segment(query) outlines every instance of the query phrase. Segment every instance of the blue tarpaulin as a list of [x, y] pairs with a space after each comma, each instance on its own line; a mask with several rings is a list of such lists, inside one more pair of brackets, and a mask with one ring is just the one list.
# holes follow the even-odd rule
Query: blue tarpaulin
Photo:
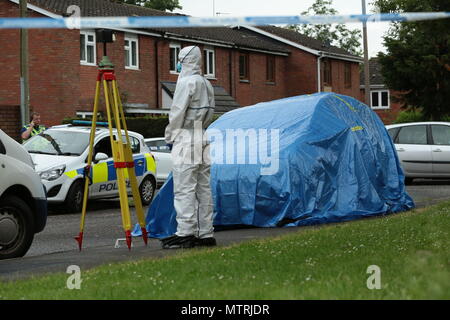
[[[405, 190], [404, 177], [393, 143], [379, 117], [366, 105], [351, 97], [330, 93], [321, 93], [277, 100], [235, 110], [222, 116], [210, 126], [211, 154], [213, 161], [211, 169], [211, 185], [214, 201], [214, 223], [215, 227], [241, 225], [261, 227], [298, 226], [345, 221], [361, 218], [399, 212], [414, 208], [414, 203]], [[150, 205], [146, 219], [150, 237], [161, 238], [174, 234], [176, 230], [176, 213], [173, 206], [173, 184], [171, 176]], [[139, 235], [139, 228], [135, 228], [135, 235]]]

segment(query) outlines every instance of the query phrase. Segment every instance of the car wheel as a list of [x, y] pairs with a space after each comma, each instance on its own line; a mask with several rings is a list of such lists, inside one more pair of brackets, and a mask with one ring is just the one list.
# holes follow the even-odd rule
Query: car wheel
[[82, 180], [76, 180], [71, 186], [68, 191], [64, 205], [64, 208], [67, 213], [76, 213], [81, 212], [83, 203], [84, 193], [84, 181]]
[[30, 247], [34, 237], [34, 220], [32, 212], [29, 206], [21, 199], [15, 196], [7, 196], [2, 200], [0, 202], [0, 260], [20, 257], [24, 256]]
[[147, 176], [142, 182], [139, 188], [140, 193], [141, 201], [144, 206], [146, 206], [150, 204], [153, 198], [155, 193], [156, 185], [155, 179], [151, 176]]

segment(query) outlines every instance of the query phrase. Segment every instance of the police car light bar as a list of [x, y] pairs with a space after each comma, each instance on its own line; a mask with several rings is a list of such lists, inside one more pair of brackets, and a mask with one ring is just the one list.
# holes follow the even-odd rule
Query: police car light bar
[[[74, 125], [92, 126], [93, 121], [79, 120], [73, 120], [72, 123]], [[108, 122], [96, 122], [96, 126], [101, 126], [108, 127]]]

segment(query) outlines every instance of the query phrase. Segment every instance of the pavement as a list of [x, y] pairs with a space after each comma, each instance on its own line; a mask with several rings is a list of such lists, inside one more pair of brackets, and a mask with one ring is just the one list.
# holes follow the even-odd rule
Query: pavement
[[[58, 272], [65, 273], [69, 266], [76, 265], [85, 270], [99, 265], [117, 262], [125, 262], [166, 257], [178, 253], [180, 250], [162, 250], [158, 239], [149, 239], [148, 246], [144, 245], [142, 238], [133, 238], [133, 248], [129, 251], [124, 241], [119, 241], [120, 248], [114, 248], [118, 239], [124, 238], [121, 222], [119, 201], [97, 201], [89, 204], [89, 211], [87, 215], [85, 233], [82, 252], [80, 252], [73, 237], [78, 234], [80, 216], [76, 213], [71, 215], [54, 212], [50, 214], [46, 229], [36, 236], [32, 246], [26, 256], [22, 258], [0, 261], [0, 280], [7, 281], [27, 278], [32, 276]], [[445, 200], [450, 200], [450, 180], [439, 181], [419, 180], [412, 185], [407, 186], [407, 190], [419, 208], [438, 203]], [[306, 227], [295, 227], [291, 228], [252, 228], [220, 231], [215, 233], [219, 246], [228, 246], [233, 244], [256, 239], [272, 237], [288, 233], [303, 231]]]
[[[148, 245], [145, 246], [142, 238], [134, 238], [131, 250], [128, 249], [123, 241], [120, 248], [116, 248], [112, 245], [101, 246], [85, 249], [81, 251], [75, 250], [30, 257], [0, 261], [0, 280], [16, 280], [36, 275], [58, 272], [66, 273], [67, 268], [71, 265], [78, 265], [82, 271], [99, 265], [117, 262], [127, 262], [153, 258], [163, 258], [180, 252], [182, 250], [165, 250], [161, 249], [160, 241], [155, 239], [149, 239]], [[220, 246], [225, 246], [244, 241], [261, 238], [271, 237], [292, 232], [296, 232], [300, 228], [255, 229], [242, 229], [217, 232], [215, 236]], [[204, 250], [195, 248], [186, 250]]]

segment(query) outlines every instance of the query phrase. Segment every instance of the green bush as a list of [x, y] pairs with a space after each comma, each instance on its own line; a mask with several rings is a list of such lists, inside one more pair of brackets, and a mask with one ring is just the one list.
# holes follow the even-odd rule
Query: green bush
[[434, 121], [439, 121], [450, 122], [450, 115], [443, 116], [439, 119], [429, 119], [425, 117], [422, 113], [420, 109], [408, 109], [410, 110], [401, 111], [398, 116], [396, 120], [395, 119], [394, 124], [407, 123], [413, 122]]
[[416, 122], [427, 121], [419, 110], [404, 110], [406, 111], [401, 111], [398, 116], [394, 122], [394, 124], [407, 123], [412, 122]]
[[151, 117], [128, 118], [126, 119], [127, 125], [129, 130], [137, 132], [143, 135], [145, 138], [164, 137], [165, 133], [165, 129], [169, 122], [168, 116], [155, 116]]

